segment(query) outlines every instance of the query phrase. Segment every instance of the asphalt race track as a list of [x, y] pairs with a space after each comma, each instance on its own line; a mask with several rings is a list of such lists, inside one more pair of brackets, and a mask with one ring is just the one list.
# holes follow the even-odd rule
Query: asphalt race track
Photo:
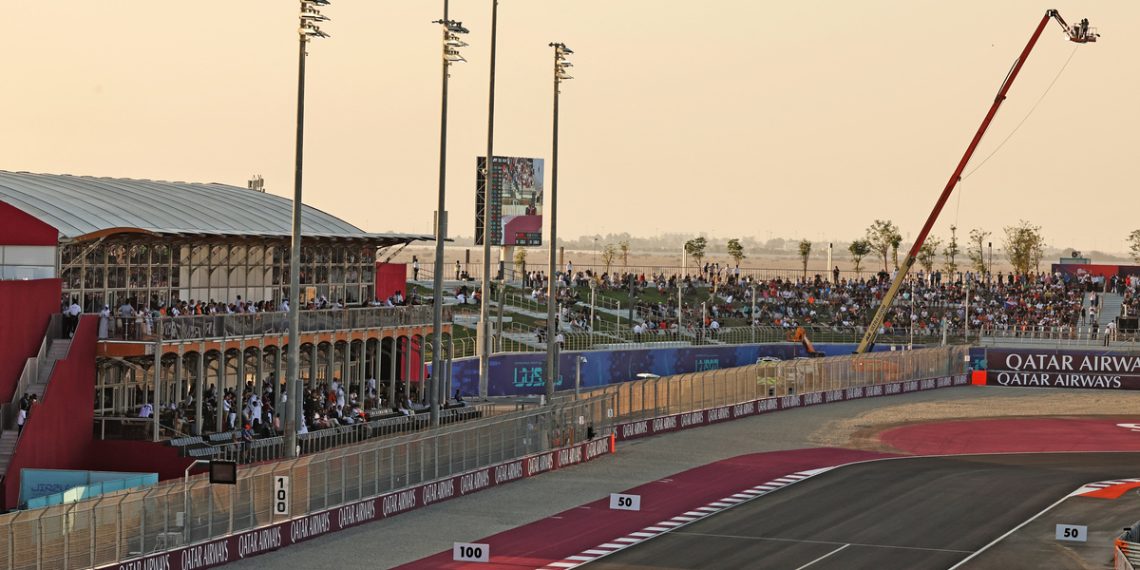
[[[833, 470], [660, 536], [585, 565], [591, 570], [664, 568], [669, 569], [745, 568], [802, 569], [947, 569], [1088, 482], [1135, 476], [1140, 462], [1140, 453], [1067, 453], [964, 456], [929, 458], [903, 458], [857, 464]], [[1037, 561], [1029, 551], [1023, 567], [1050, 567], [1047, 552]]]

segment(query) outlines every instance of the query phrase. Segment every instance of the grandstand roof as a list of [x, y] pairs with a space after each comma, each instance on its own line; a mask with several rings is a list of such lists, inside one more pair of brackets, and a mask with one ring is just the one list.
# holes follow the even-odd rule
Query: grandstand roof
[[[219, 183], [191, 183], [0, 171], [0, 200], [57, 229], [62, 241], [81, 240], [119, 233], [143, 233], [172, 236], [290, 237], [292, 227], [292, 200], [271, 194]], [[391, 233], [368, 233], [334, 216], [309, 206], [303, 206], [302, 235], [312, 237], [364, 240], [386, 245], [434, 239], [432, 235]]]

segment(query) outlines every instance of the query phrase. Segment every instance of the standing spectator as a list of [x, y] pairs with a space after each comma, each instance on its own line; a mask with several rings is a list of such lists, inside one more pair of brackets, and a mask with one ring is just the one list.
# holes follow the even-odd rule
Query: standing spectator
[[109, 337], [109, 332], [111, 316], [111, 312], [108, 305], [104, 305], [103, 309], [99, 314], [99, 318], [98, 339], [105, 339]]
[[413, 256], [412, 263], [413, 281], [418, 281], [419, 263], [417, 256]]
[[26, 422], [27, 418], [27, 409], [21, 408], [18, 413], [17, 420], [18, 431], [18, 435], [22, 434], [22, 430]]
[[78, 324], [79, 316], [82, 312], [82, 308], [78, 303], [76, 298], [72, 298], [71, 303], [67, 309], [65, 322], [66, 326], [66, 330], [64, 332], [65, 338], [70, 338], [73, 336]]
[[455, 263], [455, 279], [458, 280], [460, 279], [460, 261], [457, 259]]

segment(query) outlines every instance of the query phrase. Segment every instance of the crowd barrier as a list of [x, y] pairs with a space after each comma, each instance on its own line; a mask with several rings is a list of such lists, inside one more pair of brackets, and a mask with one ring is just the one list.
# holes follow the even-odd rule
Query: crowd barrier
[[[57, 568], [112, 568], [120, 570], [154, 570], [204, 569], [376, 519], [384, 518], [497, 484], [584, 461], [609, 452], [609, 442], [598, 438], [611, 430], [607, 412], [614, 407], [608, 395], [599, 398], [568, 402], [405, 436], [342, 447], [286, 461], [258, 464], [240, 469], [237, 485], [211, 485], [204, 476], [164, 482], [144, 490], [126, 491], [76, 503], [0, 515], [0, 528], [6, 529], [6, 540], [0, 540], [0, 569]], [[276, 476], [289, 476], [289, 516], [273, 515]]]

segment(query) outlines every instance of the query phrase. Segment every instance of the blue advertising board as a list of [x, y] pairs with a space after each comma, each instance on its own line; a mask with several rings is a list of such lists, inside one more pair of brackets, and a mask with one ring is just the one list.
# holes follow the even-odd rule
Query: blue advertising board
[[[587, 360], [581, 364], [581, 387], [593, 388], [637, 379], [637, 374], [646, 373], [663, 376], [755, 364], [759, 358], [768, 356], [786, 360], [804, 355], [804, 350], [799, 344], [720, 345], [704, 345], [688, 347], [654, 348], [597, 351], [565, 352], [559, 355], [559, 377], [556, 383], [556, 391], [574, 388], [577, 367], [576, 359], [580, 356]], [[535, 395], [544, 393], [546, 358], [545, 353], [511, 353], [495, 355], [490, 358], [488, 396]], [[452, 365], [452, 385], [449, 393], [459, 390], [465, 396], [478, 395], [478, 358], [456, 359]], [[855, 344], [817, 344], [816, 349], [830, 356], [849, 354], [856, 348]], [[875, 346], [876, 351], [889, 350], [888, 346]]]

